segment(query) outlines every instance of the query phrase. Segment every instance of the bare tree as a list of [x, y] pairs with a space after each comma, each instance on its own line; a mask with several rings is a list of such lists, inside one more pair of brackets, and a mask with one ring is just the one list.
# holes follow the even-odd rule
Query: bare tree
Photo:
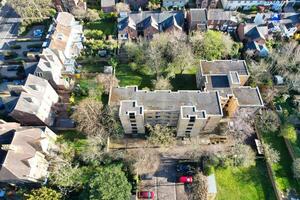
[[129, 12], [130, 10], [130, 8], [128, 4], [121, 2], [120, 2], [116, 4], [116, 9], [118, 13], [123, 12]]
[[294, 160], [293, 164], [293, 168], [291, 169], [293, 169], [294, 177], [296, 178], [300, 178], [300, 158], [298, 158]]
[[270, 132], [274, 132], [279, 128], [280, 124], [280, 122], [278, 116], [275, 111], [269, 110], [264, 110], [263, 112], [262, 110], [262, 115], [259, 116], [256, 121], [257, 121], [257, 126], [260, 131], [266, 133]]
[[158, 169], [160, 162], [160, 156], [158, 151], [152, 148], [141, 148], [137, 150], [131, 150], [127, 151], [126, 156], [125, 154], [125, 159], [131, 161], [134, 168], [135, 173], [140, 174], [152, 174]]
[[149, 125], [147, 125], [147, 127], [150, 131], [150, 135], [148, 138], [148, 142], [153, 145], [163, 146], [164, 147], [168, 147], [174, 145], [176, 140], [175, 141], [174, 134], [174, 130], [162, 125], [157, 124], [153, 126]]
[[119, 81], [114, 75], [108, 74], [100, 74], [96, 76], [96, 81], [97, 83], [102, 85], [105, 93], [108, 94], [110, 92], [110, 88], [113, 87], [117, 87], [119, 82]]
[[251, 148], [250, 146], [244, 144], [238, 143], [233, 146], [231, 150], [231, 155], [233, 160], [233, 164], [237, 166], [240, 166], [247, 167], [255, 165], [255, 157], [256, 159], [255, 153]]
[[101, 122], [102, 112], [102, 107], [103, 107], [102, 103], [94, 99], [90, 98], [86, 98], [80, 102], [75, 111], [72, 115], [71, 117], [76, 121], [76, 126], [78, 130], [90, 136], [94, 136], [99, 135], [104, 139], [108, 136], [108, 134], [105, 130]]
[[201, 173], [199, 171], [193, 178], [192, 188], [192, 192], [190, 198], [191, 196], [191, 200], [207, 200], [208, 198], [208, 186], [207, 177]]
[[49, 17], [51, 13], [49, 10], [54, 9], [53, 4], [51, 0], [7, 0], [8, 5], [10, 5], [15, 11], [17, 13], [24, 19], [29, 18], [38, 18]]
[[269, 145], [270, 144], [264, 143], [263, 144], [265, 157], [268, 163], [272, 165], [273, 164], [275, 164], [279, 162], [280, 160], [280, 153]]
[[172, 90], [173, 87], [172, 86], [169, 79], [167, 78], [160, 77], [156, 80], [153, 80], [152, 82], [154, 86], [154, 89], [157, 90]]

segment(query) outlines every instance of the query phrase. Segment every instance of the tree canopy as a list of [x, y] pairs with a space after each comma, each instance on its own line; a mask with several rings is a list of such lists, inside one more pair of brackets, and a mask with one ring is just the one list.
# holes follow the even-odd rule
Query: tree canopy
[[173, 145], [175, 142], [174, 134], [174, 130], [162, 125], [157, 124], [153, 126], [149, 125], [147, 125], [147, 129], [148, 128], [150, 132], [150, 136], [148, 138], [148, 142], [153, 145], [163, 146], [165, 147]]
[[110, 166], [100, 167], [95, 171], [93, 176], [89, 183], [90, 191], [89, 199], [94, 200], [120, 200], [129, 199], [131, 194], [131, 186], [126, 177], [124, 172], [122, 170], [122, 166], [120, 165], [112, 165]]
[[27, 200], [58, 200], [62, 199], [62, 195], [58, 192], [50, 188], [44, 187], [42, 187], [38, 189], [34, 189], [28, 194], [24, 194]]
[[56, 12], [53, 5], [52, 0], [7, 0], [7, 3], [13, 8], [16, 13], [20, 15], [20, 17], [25, 18], [40, 18], [53, 16]]

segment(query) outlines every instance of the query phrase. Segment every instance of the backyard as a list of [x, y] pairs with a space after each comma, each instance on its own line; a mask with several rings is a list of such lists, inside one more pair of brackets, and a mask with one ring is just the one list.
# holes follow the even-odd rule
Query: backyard
[[217, 200], [229, 200], [227, 199], [234, 200], [258, 200], [262, 199], [271, 200], [276, 199], [275, 194], [271, 185], [270, 179], [269, 179], [265, 162], [261, 160], [257, 160], [256, 164], [257, 165], [249, 168], [239, 168], [235, 167], [221, 168], [216, 169], [217, 188], [218, 192], [217, 196]]
[[262, 133], [262, 135], [263, 141], [269, 144], [280, 153], [280, 161], [277, 163], [272, 165], [272, 169], [275, 176], [275, 180], [277, 185], [279, 189], [283, 191], [287, 191], [290, 189], [296, 189], [297, 192], [300, 193], [300, 185], [294, 177], [291, 168], [293, 161], [289, 153], [285, 143], [283, 137], [278, 136], [278, 132], [274, 132], [274, 133], [269, 132], [267, 133]]
[[[136, 85], [140, 88], [138, 89], [146, 88], [153, 89], [153, 86], [152, 81], [156, 79], [154, 75], [148, 75], [142, 74], [136, 71], [133, 71], [129, 66], [124, 64], [121, 64], [117, 66], [116, 72], [116, 76], [120, 81], [119, 85], [123, 87], [124, 86]], [[170, 78], [170, 81], [174, 91], [181, 90], [196, 90], [196, 78], [194, 74], [176, 74], [174, 78]]]
[[101, 19], [94, 22], [87, 22], [84, 26], [85, 29], [97, 30], [101, 30], [106, 35], [116, 35], [116, 30], [117, 32], [116, 25], [116, 19], [112, 17], [107, 17], [102, 19]]

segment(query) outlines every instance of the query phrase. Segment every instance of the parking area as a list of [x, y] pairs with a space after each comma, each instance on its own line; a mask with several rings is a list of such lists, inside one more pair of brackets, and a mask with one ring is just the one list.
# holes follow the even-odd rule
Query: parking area
[[176, 167], [177, 161], [176, 159], [162, 157], [160, 167], [150, 180], [142, 180], [142, 190], [149, 191], [153, 191], [155, 194], [155, 200], [187, 200], [188, 198], [186, 193], [184, 184], [180, 183], [178, 183], [178, 176], [176, 171]]

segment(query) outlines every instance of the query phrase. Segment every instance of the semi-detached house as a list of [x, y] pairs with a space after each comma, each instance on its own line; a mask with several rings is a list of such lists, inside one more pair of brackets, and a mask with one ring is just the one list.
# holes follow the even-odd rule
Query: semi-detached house
[[20, 126], [20, 124], [11, 122], [6, 122], [0, 119], [0, 147], [1, 145], [0, 154], [0, 182], [3, 183], [13, 184], [28, 183], [45, 182], [48, 175], [49, 162], [46, 157], [55, 149], [56, 149], [55, 142], [57, 138], [56, 134], [52, 132], [49, 128], [45, 127], [36, 127]]

